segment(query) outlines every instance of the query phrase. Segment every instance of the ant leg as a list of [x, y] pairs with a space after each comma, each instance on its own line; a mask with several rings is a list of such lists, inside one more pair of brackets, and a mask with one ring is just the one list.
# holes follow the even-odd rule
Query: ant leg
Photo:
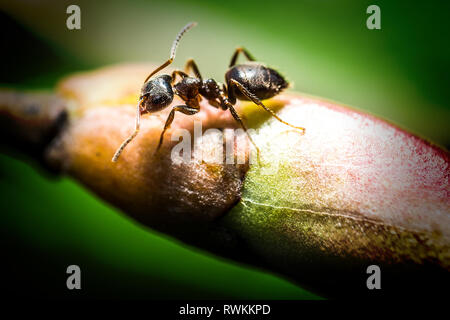
[[225, 84], [222, 85], [222, 90], [225, 94], [226, 96], [228, 93], [228, 92], [227, 88]]
[[[268, 108], [263, 104], [259, 98], [249, 91], [241, 84], [237, 81], [233, 79], [230, 79], [230, 84], [238, 88], [241, 92], [243, 94], [254, 103], [262, 107], [263, 108], [279, 121], [293, 128], [300, 130], [304, 133], [305, 132], [305, 128], [295, 126], [281, 119], [275, 112]], [[229, 88], [230, 93], [231, 92], [233, 88]]]
[[190, 59], [186, 62], [185, 67], [185, 71], [177, 70], [173, 71], [172, 74], [172, 83], [176, 82], [175, 81], [176, 75], [178, 75], [183, 78], [186, 77], [190, 76], [188, 75], [191, 69], [194, 73], [195, 77], [200, 78], [198, 79], [202, 80], [202, 77], [196, 64], [194, 60], [192, 59]]
[[184, 72], [180, 70], [176, 70], [174, 71], [173, 71], [171, 76], [172, 80], [172, 85], [175, 82], [176, 78], [177, 74], [178, 75], [182, 78], [189, 77], [187, 76], [189, 75]]
[[223, 107], [221, 103], [216, 100], [208, 100], [208, 103], [212, 106], [219, 109], [223, 109]]
[[172, 63], [174, 59], [176, 54], [176, 50], [180, 40], [185, 33], [189, 30], [197, 25], [196, 21], [191, 23], [189, 23], [180, 30], [175, 39], [172, 45], [170, 55], [168, 60], [159, 67], [157, 68], [151, 73], [147, 77], [144, 82], [144, 83], [148, 81], [152, 76]]
[[239, 54], [240, 53], [242, 52], [249, 61], [255, 61], [255, 58], [244, 48], [240, 47], [236, 49], [233, 55], [229, 65], [230, 68], [235, 65]]
[[200, 73], [197, 65], [193, 59], [189, 59], [186, 63], [185, 66], [185, 72], [188, 73], [189, 73], [190, 70], [192, 70], [195, 76], [201, 80], [202, 80], [202, 77]]
[[246, 126], [236, 111], [233, 105], [229, 102], [228, 102], [224, 96], [221, 96], [220, 98], [223, 106], [220, 107], [225, 110], [229, 109], [233, 117], [240, 125], [247, 135], [251, 143], [252, 143], [256, 150], [258, 163], [262, 163], [260, 161], [260, 150], [248, 132], [248, 130]]
[[116, 162], [124, 149], [137, 135], [139, 131], [140, 127], [140, 120], [141, 112], [140, 107], [141, 103], [143, 100], [143, 98], [141, 98], [138, 103], [137, 105], [137, 109], [135, 123], [135, 127], [134, 131], [121, 145], [117, 150], [114, 155], [112, 159], [112, 162]]
[[155, 154], [158, 152], [163, 142], [164, 135], [167, 129], [169, 129], [174, 119], [175, 112], [178, 111], [182, 113], [187, 115], [191, 115], [195, 114], [199, 112], [199, 107], [193, 107], [186, 105], [180, 105], [173, 107], [167, 119], [163, 130], [160, 137], [159, 143], [155, 152]]

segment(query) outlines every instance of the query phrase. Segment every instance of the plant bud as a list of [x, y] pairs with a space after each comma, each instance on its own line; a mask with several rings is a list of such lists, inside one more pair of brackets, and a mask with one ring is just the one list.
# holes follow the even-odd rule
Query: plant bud
[[[367, 266], [379, 265], [387, 287], [396, 292], [412, 286], [448, 278], [450, 266], [450, 239], [449, 154], [440, 148], [379, 118], [338, 104], [299, 94], [286, 93], [264, 102], [282, 118], [295, 126], [307, 128], [305, 134], [281, 123], [260, 107], [248, 102], [238, 102], [236, 109], [250, 129], [251, 136], [261, 151], [261, 161], [255, 161], [254, 150], [245, 135], [229, 134], [239, 127], [229, 112], [215, 108], [202, 100], [200, 113], [190, 116], [177, 113], [160, 152], [154, 153], [171, 107], [183, 103], [177, 98], [165, 110], [142, 117], [140, 134], [125, 148], [117, 163], [110, 162], [115, 150], [134, 131], [135, 111], [141, 83], [152, 67], [148, 65], [120, 65], [68, 77], [58, 85], [56, 96], [64, 102], [68, 119], [45, 150], [47, 162], [53, 167], [73, 177], [141, 223], [214, 253], [275, 271], [314, 290], [333, 296], [345, 292], [355, 295], [369, 291], [365, 285]], [[182, 142], [189, 146], [183, 153], [192, 151], [195, 156], [185, 161], [174, 161], [174, 149]], [[10, 117], [12, 113], [2, 106], [3, 116]], [[223, 156], [212, 157], [217, 148], [223, 152]]]

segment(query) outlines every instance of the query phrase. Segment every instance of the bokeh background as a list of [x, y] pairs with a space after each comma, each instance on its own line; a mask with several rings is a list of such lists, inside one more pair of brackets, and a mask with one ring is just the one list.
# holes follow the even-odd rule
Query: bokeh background
[[[4, 87], [51, 90], [60, 78], [71, 73], [120, 62], [141, 61], [161, 62], [167, 58], [175, 34], [187, 21], [198, 21], [199, 25], [187, 34], [180, 45], [174, 66], [182, 67], [186, 58], [195, 57], [203, 75], [222, 80], [234, 48], [243, 45], [260, 60], [281, 71], [294, 85], [293, 90], [334, 100], [378, 115], [442, 146], [450, 147], [450, 26], [448, 22], [450, 3], [446, 1], [344, 1], [319, 0], [271, 1], [236, 0], [218, 1], [197, 0], [183, 1], [62, 1], [2, 0], [0, 14], [2, 39], [0, 85]], [[64, 297], [165, 298], [314, 299], [319, 297], [274, 275], [229, 262], [193, 249], [137, 224], [84, 189], [74, 181], [66, 178], [56, 178], [42, 171], [30, 160], [13, 153], [5, 146], [0, 147], [0, 196], [3, 278], [4, 289], [13, 296]], [[66, 289], [66, 267], [71, 264], [80, 265], [82, 272], [82, 291], [73, 292]], [[81, 7], [81, 30], [67, 30], [66, 25], [66, 7], [75, 3]], [[381, 30], [367, 30], [366, 25], [366, 8], [375, 3], [381, 8]]]

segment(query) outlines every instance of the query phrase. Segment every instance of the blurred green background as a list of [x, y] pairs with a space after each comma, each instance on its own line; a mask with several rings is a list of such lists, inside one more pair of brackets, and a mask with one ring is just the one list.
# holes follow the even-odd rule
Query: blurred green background
[[[450, 146], [450, 53], [448, 20], [450, 3], [443, 1], [313, 1], [205, 1], [33, 1], [1, 1], [2, 65], [0, 83], [3, 87], [51, 89], [61, 77], [73, 72], [126, 61], [162, 61], [166, 59], [175, 34], [187, 21], [198, 21], [199, 25], [182, 40], [174, 66], [182, 67], [186, 58], [195, 57], [203, 75], [222, 80], [234, 48], [243, 45], [260, 60], [280, 70], [294, 85], [294, 90], [340, 102], [378, 115], [443, 146]], [[299, 299], [317, 296], [275, 276], [224, 261], [182, 245], [135, 223], [88, 192], [71, 179], [54, 179], [35, 169], [33, 163], [16, 159], [3, 146], [0, 158], [1, 225], [9, 292], [14, 295], [94, 297]], [[65, 269], [70, 263], [81, 266], [83, 291], [73, 293], [65, 289]], [[66, 25], [66, 7], [75, 3], [81, 7], [81, 30], [67, 30]], [[381, 30], [367, 30], [366, 25], [366, 9], [371, 3], [381, 7]]]

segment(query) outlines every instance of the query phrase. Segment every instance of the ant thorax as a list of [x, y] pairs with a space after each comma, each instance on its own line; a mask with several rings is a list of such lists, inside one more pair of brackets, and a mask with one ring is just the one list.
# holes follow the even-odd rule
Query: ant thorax
[[222, 92], [219, 85], [215, 80], [210, 78], [203, 81], [202, 85], [200, 89], [200, 94], [206, 98], [206, 99], [211, 100], [218, 98], [219, 96]]
[[199, 94], [199, 90], [202, 84], [202, 82], [200, 79], [192, 77], [183, 77], [179, 82], [174, 85], [174, 87], [176, 94], [182, 98], [182, 99], [187, 100], [195, 99]]

